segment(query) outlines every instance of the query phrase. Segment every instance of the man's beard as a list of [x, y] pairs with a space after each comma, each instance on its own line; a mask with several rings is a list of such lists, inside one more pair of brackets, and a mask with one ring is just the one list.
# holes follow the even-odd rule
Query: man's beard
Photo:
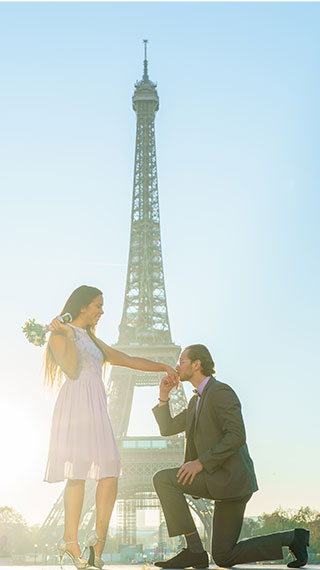
[[190, 381], [191, 376], [186, 376], [186, 375], [183, 377], [180, 376], [179, 379], [179, 381], [182, 382]]

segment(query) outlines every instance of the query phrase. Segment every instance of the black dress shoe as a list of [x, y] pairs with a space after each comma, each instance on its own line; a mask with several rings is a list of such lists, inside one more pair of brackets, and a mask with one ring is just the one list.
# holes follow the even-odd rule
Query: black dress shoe
[[289, 549], [291, 553], [297, 559], [287, 564], [287, 567], [292, 568], [299, 568], [307, 564], [308, 558], [307, 546], [309, 546], [309, 541], [310, 531], [302, 528], [294, 529], [294, 538], [293, 542], [289, 545]]
[[170, 559], [166, 561], [160, 561], [154, 562], [154, 565], [161, 568], [176, 569], [188, 568], [191, 567], [199, 569], [203, 569], [208, 567], [209, 565], [208, 555], [206, 551], [199, 553], [193, 553], [189, 548], [184, 548], [177, 555]]

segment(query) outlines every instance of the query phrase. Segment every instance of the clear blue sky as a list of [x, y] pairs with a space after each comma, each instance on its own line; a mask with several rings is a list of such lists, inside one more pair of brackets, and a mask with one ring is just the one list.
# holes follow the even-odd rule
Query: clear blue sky
[[[316, 3], [0, 3], [0, 160], [2, 271], [1, 285], [2, 311], [1, 344], [2, 350], [2, 458], [0, 503], [14, 506], [32, 522], [42, 522], [62, 487], [42, 483], [54, 396], [42, 389], [41, 350], [26, 343], [20, 328], [30, 316], [45, 323], [60, 311], [68, 294], [82, 283], [99, 286], [105, 293], [105, 315], [97, 333], [108, 343], [116, 342], [123, 302], [129, 241], [136, 117], [131, 107], [134, 82], [142, 76], [143, 38], [149, 38], [149, 77], [158, 83], [160, 103], [156, 129], [163, 256], [170, 320], [174, 341], [181, 345], [203, 341], [214, 353], [219, 379], [232, 384], [242, 400], [250, 450], [255, 461], [260, 490], [249, 504], [248, 514], [257, 515], [277, 507], [294, 508], [304, 504], [320, 510], [318, 479], [320, 464], [318, 449], [319, 433], [319, 173], [319, 27], [320, 5]], [[143, 412], [137, 396], [131, 433], [157, 433], [148, 408]], [[157, 395], [147, 396], [151, 407]]]

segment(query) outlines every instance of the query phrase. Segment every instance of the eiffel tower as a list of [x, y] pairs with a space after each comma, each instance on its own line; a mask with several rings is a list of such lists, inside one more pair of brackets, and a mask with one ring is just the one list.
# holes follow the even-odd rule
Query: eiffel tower
[[[125, 297], [122, 317], [119, 329], [119, 339], [115, 347], [134, 356], [139, 356], [168, 363], [175, 367], [181, 348], [172, 342], [169, 322], [164, 279], [161, 243], [155, 135], [155, 115], [159, 108], [159, 99], [155, 84], [148, 77], [147, 44], [145, 39], [145, 53], [143, 79], [136, 83], [132, 103], [137, 116], [135, 157], [130, 244]], [[144, 437], [134, 438], [127, 435], [134, 391], [137, 387], [158, 386], [161, 375], [115, 368], [110, 377], [110, 396], [109, 412], [114, 431], [118, 442], [123, 463], [123, 475], [119, 482], [118, 515], [118, 529], [122, 544], [136, 544], [136, 509], [160, 508], [152, 486], [152, 476], [158, 469], [176, 465], [183, 457], [184, 440], [181, 436], [168, 439], [160, 437]], [[171, 399], [172, 410], [175, 415], [187, 405], [184, 393], [181, 387]]]
[[[165, 288], [161, 242], [155, 135], [155, 117], [159, 107], [159, 98], [155, 84], [148, 77], [147, 40], [144, 40], [144, 66], [142, 79], [136, 82], [132, 103], [137, 116], [135, 161], [134, 172], [130, 244], [125, 297], [122, 317], [119, 329], [119, 338], [114, 348], [129, 354], [167, 363], [175, 367], [181, 348], [173, 343], [170, 330]], [[120, 479], [117, 506], [117, 528], [121, 545], [136, 545], [136, 510], [159, 509], [161, 522], [162, 511], [152, 485], [152, 476], [159, 469], [177, 466], [183, 462], [184, 436], [160, 437], [129, 437], [128, 432], [134, 389], [158, 385], [162, 374], [148, 373], [116, 367], [111, 372], [107, 388], [109, 395], [109, 414], [122, 459], [123, 471]], [[94, 485], [88, 481], [80, 525], [80, 537], [95, 526]], [[211, 503], [201, 499], [196, 501], [190, 497], [188, 501], [190, 506], [199, 516], [204, 526], [206, 543], [209, 541], [212, 509]], [[52, 509], [42, 528], [54, 530], [57, 537], [62, 533], [56, 529], [63, 524], [63, 493]], [[176, 415], [188, 405], [181, 384], [178, 389], [171, 392], [170, 403], [171, 414]]]

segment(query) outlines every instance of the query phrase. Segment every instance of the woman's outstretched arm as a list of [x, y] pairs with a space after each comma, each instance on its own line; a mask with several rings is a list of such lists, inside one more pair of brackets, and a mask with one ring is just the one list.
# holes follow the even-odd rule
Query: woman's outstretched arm
[[130, 356], [120, 351], [114, 349], [104, 343], [103, 344], [108, 356], [108, 361], [112, 365], [125, 367], [130, 368], [135, 370], [139, 370], [149, 372], [166, 372], [170, 379], [177, 387], [178, 383], [178, 379], [177, 374], [173, 367], [167, 364], [160, 362], [158, 362], [143, 358]]

